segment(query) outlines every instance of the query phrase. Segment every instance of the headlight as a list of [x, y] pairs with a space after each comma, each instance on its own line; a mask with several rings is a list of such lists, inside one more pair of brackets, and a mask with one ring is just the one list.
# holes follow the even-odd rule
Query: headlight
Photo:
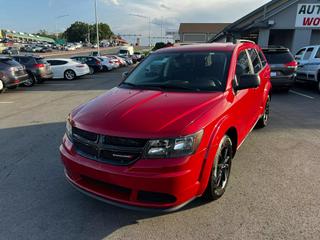
[[182, 137], [167, 139], [150, 140], [148, 143], [145, 153], [145, 157], [148, 158], [172, 158], [185, 156], [193, 154], [197, 149], [199, 145], [202, 138], [203, 132], [203, 130], [200, 131], [194, 134]]
[[69, 115], [66, 121], [66, 134], [70, 141], [71, 139], [72, 141], [72, 129], [71, 120], [71, 116]]

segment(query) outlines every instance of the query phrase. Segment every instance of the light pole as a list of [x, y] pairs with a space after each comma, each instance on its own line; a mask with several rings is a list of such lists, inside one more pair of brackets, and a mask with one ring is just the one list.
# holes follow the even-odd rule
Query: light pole
[[161, 36], [160, 34], [161, 38], [161, 43], [163, 40], [163, 29], [164, 25], [163, 27], [164, 23], [163, 17], [162, 15], [160, 22], [160, 23], [153, 22], [153, 24], [160, 26], [161, 30]]
[[66, 15], [61, 15], [56, 17], [55, 26], [55, 33], [57, 40], [58, 38], [58, 26], [57, 28], [58, 22], [57, 24], [58, 19], [59, 19], [69, 16], [69, 14], [64, 14]]
[[151, 18], [148, 16], [146, 16], [138, 14], [129, 14], [129, 15], [145, 19], [149, 20], [148, 21], [148, 33], [149, 31], [148, 35], [149, 43], [149, 48], [151, 45]]
[[99, 28], [98, 23], [97, 8], [97, 0], [95, 0], [95, 15], [96, 27], [96, 31], [97, 45], [98, 55], [100, 55], [100, 46], [99, 42], [100, 44], [99, 37]]

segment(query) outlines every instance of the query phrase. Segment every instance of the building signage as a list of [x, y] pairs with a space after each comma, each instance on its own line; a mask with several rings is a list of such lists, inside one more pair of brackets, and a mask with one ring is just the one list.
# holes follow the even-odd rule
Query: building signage
[[295, 27], [307, 27], [312, 28], [319, 27], [320, 29], [320, 4], [298, 4], [297, 12], [296, 21]]

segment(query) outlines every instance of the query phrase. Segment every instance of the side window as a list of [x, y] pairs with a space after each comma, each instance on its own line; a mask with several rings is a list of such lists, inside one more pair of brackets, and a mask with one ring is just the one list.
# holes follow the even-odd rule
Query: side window
[[246, 51], [241, 51], [239, 55], [237, 60], [236, 69], [236, 75], [237, 79], [241, 78], [239, 77], [245, 74], [251, 74], [251, 72], [249, 60], [248, 56]]
[[57, 65], [55, 60], [47, 60], [48, 63], [53, 66]]
[[318, 50], [315, 56], [315, 58], [318, 58], [319, 60], [320, 56], [320, 48], [318, 48]]
[[266, 66], [267, 62], [267, 61], [263, 53], [261, 52], [263, 51], [258, 51], [259, 56], [261, 61], [262, 67], [262, 68]]
[[22, 64], [26, 64], [24, 65], [28, 64], [32, 64], [33, 60], [32, 62], [32, 58], [26, 58], [28, 57], [22, 58], [24, 57], [20, 58], [20, 63]]
[[257, 73], [261, 71], [262, 67], [257, 51], [254, 49], [249, 49], [248, 52], [250, 56], [253, 67], [254, 73]]
[[313, 53], [314, 48], [308, 48], [303, 58], [303, 60], [307, 60], [311, 57], [312, 51]]
[[304, 48], [302, 49], [301, 49], [294, 55], [298, 56], [303, 55], [306, 49]]
[[56, 60], [55, 63], [55, 65], [63, 65], [67, 63], [66, 61], [60, 60]]

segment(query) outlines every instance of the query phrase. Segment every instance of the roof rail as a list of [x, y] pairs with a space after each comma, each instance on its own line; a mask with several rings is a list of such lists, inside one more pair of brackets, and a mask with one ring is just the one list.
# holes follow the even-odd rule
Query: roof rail
[[242, 43], [251, 43], [255, 44], [255, 42], [250, 40], [244, 39], [236, 39], [235, 43], [237, 44]]

